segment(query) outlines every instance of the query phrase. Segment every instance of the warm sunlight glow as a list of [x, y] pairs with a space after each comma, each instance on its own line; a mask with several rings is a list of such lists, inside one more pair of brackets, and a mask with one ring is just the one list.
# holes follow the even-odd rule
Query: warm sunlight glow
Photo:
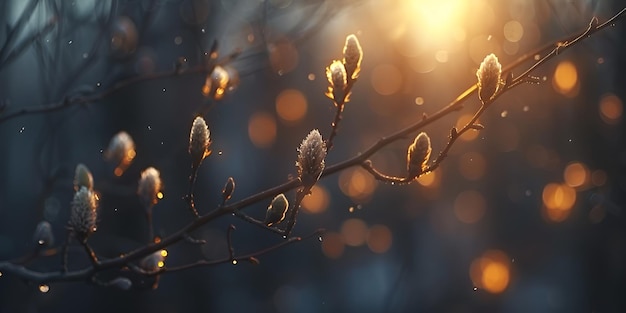
[[426, 187], [435, 186], [437, 181], [437, 173], [435, 170], [434, 172], [430, 172], [426, 174], [422, 175], [417, 178], [417, 182], [421, 185]]
[[572, 62], [568, 61], [561, 61], [557, 66], [554, 73], [553, 82], [553, 86], [556, 91], [568, 97], [572, 97], [577, 95], [578, 79], [578, 74], [577, 70], [575, 66]]
[[266, 148], [271, 146], [274, 142], [276, 137], [277, 131], [276, 121], [273, 116], [267, 113], [263, 112], [260, 112], [253, 114], [249, 121], [248, 127], [248, 131], [249, 137], [253, 144], [257, 147], [262, 148]]
[[278, 115], [282, 120], [288, 124], [292, 124], [296, 123], [304, 118], [307, 112], [307, 101], [303, 93], [298, 90], [294, 89], [286, 89], [279, 94], [276, 99], [276, 111]]
[[560, 222], [565, 220], [569, 215], [576, 200], [576, 191], [571, 187], [565, 184], [550, 183], [544, 187], [542, 196], [544, 207], [544, 216], [549, 220], [555, 222]]
[[398, 68], [392, 65], [388, 64], [385, 64], [376, 66], [371, 75], [371, 82], [372, 86], [376, 92], [382, 95], [391, 95], [397, 92], [401, 89], [403, 80], [402, 75]]
[[318, 185], [314, 185], [311, 190], [311, 193], [304, 198], [301, 204], [304, 212], [309, 213], [315, 214], [324, 212], [328, 207], [330, 199], [328, 191], [323, 187]]
[[405, 0], [406, 12], [415, 21], [434, 38], [449, 36], [459, 27], [468, 2], [464, 0]]
[[491, 293], [502, 293], [507, 287], [510, 280], [510, 268], [509, 257], [504, 252], [497, 250], [489, 250], [480, 257], [473, 261], [470, 267], [470, 277], [474, 285]]

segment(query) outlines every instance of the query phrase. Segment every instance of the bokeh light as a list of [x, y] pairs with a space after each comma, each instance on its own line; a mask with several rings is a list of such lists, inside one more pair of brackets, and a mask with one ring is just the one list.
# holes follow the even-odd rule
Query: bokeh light
[[553, 222], [562, 222], [570, 215], [572, 207], [574, 206], [576, 199], [576, 191], [571, 187], [565, 184], [549, 183], [544, 187], [542, 195], [543, 203], [544, 204], [543, 209], [544, 217]]
[[599, 107], [600, 116], [605, 123], [612, 125], [619, 123], [621, 119], [623, 112], [623, 103], [620, 98], [613, 94], [609, 94], [604, 96], [603, 96], [600, 102]]
[[345, 249], [345, 245], [343, 241], [342, 235], [336, 232], [328, 231], [323, 235], [323, 239], [321, 245], [322, 251], [325, 256], [331, 259], [336, 259], [340, 257], [343, 253]]
[[372, 252], [381, 254], [387, 252], [391, 246], [392, 242], [392, 235], [391, 231], [387, 226], [383, 225], [373, 225], [368, 232], [366, 241], [369, 248]]
[[377, 182], [368, 172], [361, 168], [355, 168], [346, 170], [339, 175], [339, 186], [342, 192], [357, 202], [363, 202], [369, 199], [376, 188]]
[[579, 87], [578, 72], [576, 66], [570, 61], [565, 60], [560, 62], [557, 66], [554, 73], [553, 80], [552, 80], [554, 89], [558, 92], [568, 97], [575, 97], [578, 93], [578, 85]]
[[310, 194], [303, 199], [301, 204], [304, 212], [314, 214], [321, 213], [327, 210], [330, 201], [330, 197], [328, 191], [323, 187], [317, 184], [312, 187]]
[[356, 218], [350, 218], [343, 222], [341, 229], [341, 235], [345, 244], [349, 246], [355, 246], [353, 247], [364, 245], [367, 239], [368, 229], [367, 225], [362, 219]]
[[567, 185], [574, 188], [579, 187], [584, 187], [584, 185], [588, 183], [589, 179], [589, 171], [585, 164], [578, 162], [572, 162], [567, 165], [564, 170], [564, 180]]
[[279, 94], [276, 99], [276, 112], [283, 122], [285, 122], [288, 124], [292, 124], [296, 123], [300, 121], [306, 116], [307, 110], [307, 102], [306, 98], [303, 93], [298, 90], [294, 89], [286, 89]]
[[480, 257], [476, 259], [471, 263], [470, 270], [470, 277], [474, 285], [491, 293], [501, 293], [508, 287], [510, 280], [510, 266], [509, 257], [504, 252], [497, 250], [489, 250]]
[[248, 134], [251, 141], [256, 147], [261, 148], [267, 148], [271, 146], [274, 142], [276, 137], [277, 132], [277, 128], [275, 118], [268, 113], [264, 112], [257, 112], [251, 116], [248, 125]]
[[[470, 122], [473, 116], [473, 114], [471, 113], [467, 113], [462, 115], [458, 118], [455, 126], [458, 130], [463, 128], [466, 124]], [[460, 140], [465, 141], [471, 141], [477, 138], [479, 134], [479, 132], [473, 129], [471, 129], [463, 133], [459, 138]], [[475, 123], [480, 124], [479, 120]]]

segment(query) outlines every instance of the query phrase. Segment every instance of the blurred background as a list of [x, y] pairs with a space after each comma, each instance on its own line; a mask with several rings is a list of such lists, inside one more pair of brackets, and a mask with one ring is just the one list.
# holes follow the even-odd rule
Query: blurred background
[[[50, 221], [59, 247], [65, 240], [75, 165], [83, 162], [92, 171], [100, 198], [98, 230], [89, 240], [100, 257], [114, 257], [149, 242], [148, 227], [136, 190], [140, 172], [151, 165], [159, 170], [164, 184], [162, 200], [153, 208], [155, 233], [165, 237], [193, 220], [182, 198], [187, 191], [190, 163], [187, 148], [192, 119], [202, 113], [211, 131], [213, 153], [201, 166], [196, 188], [196, 204], [201, 214], [214, 209], [221, 200], [221, 189], [230, 175], [236, 180], [235, 201], [284, 182], [297, 173], [294, 165], [300, 141], [315, 127], [327, 138], [334, 113], [332, 102], [323, 95], [327, 87], [325, 68], [334, 59], [340, 59], [346, 35], [356, 33], [364, 50], [362, 69], [326, 164], [333, 165], [363, 151], [378, 139], [439, 110], [476, 82], [475, 71], [486, 54], [495, 53], [504, 66], [538, 47], [585, 29], [594, 15], [602, 22], [622, 9], [620, 1], [564, 0], [389, 0], [199, 0], [11, 1], [0, 2], [0, 18], [7, 31], [0, 34], [0, 118], [10, 112], [104, 92], [126, 79], [179, 70], [182, 74], [134, 83], [93, 103], [42, 114], [20, 116], [0, 123], [0, 260], [12, 260], [33, 251], [33, 231], [40, 220]], [[315, 238], [261, 256], [259, 266], [243, 262], [162, 275], [157, 289], [134, 276], [133, 289], [125, 291], [80, 283], [29, 284], [6, 272], [0, 275], [0, 312], [578, 312], [626, 312], [626, 230], [623, 210], [626, 202], [626, 155], [623, 107], [625, 97], [625, 23], [621, 20], [534, 71], [541, 84], [520, 86], [503, 96], [479, 119], [486, 129], [463, 135], [440, 168], [406, 187], [380, 184], [358, 167], [322, 179], [305, 200], [294, 234], [306, 235], [321, 227], [328, 230], [321, 241]], [[281, 242], [280, 237], [227, 215], [196, 231], [192, 236], [209, 241], [205, 246], [182, 243], [169, 247], [165, 267], [227, 257], [226, 230], [230, 223], [238, 228], [232, 235], [236, 254], [243, 254]], [[220, 58], [240, 49], [241, 54], [226, 66], [232, 86], [220, 100], [202, 95], [206, 74], [184, 72], [205, 62], [215, 40]], [[444, 147], [451, 127], [464, 125], [478, 108], [478, 97], [471, 97], [462, 109], [427, 127], [435, 154]], [[123, 129], [134, 139], [136, 157], [124, 172], [102, 158], [112, 136]], [[384, 173], [403, 175], [410, 137], [385, 147], [371, 158]], [[69, 268], [77, 269], [90, 264], [79, 244], [69, 247]], [[60, 269], [60, 256], [37, 259], [29, 267], [43, 272]], [[260, 219], [264, 216], [269, 200], [246, 208], [247, 213]], [[513, 72], [519, 74], [532, 63], [527, 63]], [[111, 279], [116, 273], [104, 273], [101, 279]]]

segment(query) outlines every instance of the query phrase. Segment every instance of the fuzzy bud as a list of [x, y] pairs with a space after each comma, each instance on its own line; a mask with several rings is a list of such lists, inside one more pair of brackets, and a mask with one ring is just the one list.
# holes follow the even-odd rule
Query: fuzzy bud
[[105, 159], [109, 161], [113, 162], [117, 165], [113, 173], [117, 176], [121, 176], [128, 167], [129, 167], [136, 155], [134, 142], [132, 138], [128, 133], [121, 131], [114, 136], [111, 140], [108, 147], [104, 153]]
[[84, 240], [92, 233], [96, 231], [97, 211], [97, 199], [94, 192], [83, 185], [75, 194], [71, 204], [71, 208], [69, 224], [70, 228], [75, 232], [79, 239]]
[[235, 188], [235, 183], [233, 178], [231, 177], [229, 177], [223, 188], [222, 193], [223, 201], [225, 202], [231, 198]]
[[81, 163], [76, 166], [74, 180], [73, 182], [75, 191], [78, 191], [82, 186], [87, 187], [87, 189], [92, 190], [94, 185], [93, 177], [90, 171], [84, 164]]
[[302, 142], [298, 150], [298, 157], [296, 163], [298, 174], [304, 185], [310, 187], [316, 183], [325, 167], [325, 159], [327, 152], [326, 144], [323, 140], [321, 135], [317, 129], [313, 129]]
[[409, 178], [414, 178], [418, 176], [424, 172], [427, 168], [427, 164], [429, 160], [432, 150], [429, 136], [424, 132], [420, 132], [416, 137], [413, 143], [409, 147], [407, 153], [407, 167]]
[[197, 116], [194, 120], [190, 133], [189, 146], [188, 150], [192, 158], [192, 168], [196, 168], [200, 165], [204, 158], [210, 154], [210, 150], [208, 149], [211, 143], [210, 138], [210, 132], [207, 125], [205, 121], [201, 116]]
[[360, 67], [362, 59], [363, 52], [357, 37], [353, 34], [349, 34], [346, 38], [345, 44], [343, 50], [343, 56], [344, 54], [343, 62], [346, 72], [348, 78], [353, 80], [358, 78], [360, 71]]
[[266, 213], [265, 224], [270, 227], [274, 225], [278, 224], [284, 220], [287, 210], [289, 206], [289, 203], [285, 196], [281, 193], [274, 198], [268, 208]]
[[118, 288], [122, 290], [129, 290], [132, 286], [132, 281], [129, 279], [125, 277], [117, 277], [109, 282], [107, 285], [112, 286]]
[[476, 73], [478, 81], [478, 92], [479, 98], [483, 103], [492, 99], [499, 89], [501, 85], [501, 77], [502, 67], [497, 58], [493, 53], [486, 56], [480, 65]]
[[206, 76], [205, 84], [202, 89], [203, 95], [207, 97], [212, 97], [216, 100], [221, 100], [229, 87], [230, 77], [229, 73], [221, 65], [217, 65], [210, 74]]
[[54, 236], [52, 230], [51, 224], [47, 221], [42, 221], [38, 223], [38, 224], [33, 235], [33, 240], [38, 246], [48, 247], [54, 244]]
[[159, 198], [159, 194], [162, 187], [162, 183], [160, 177], [160, 172], [153, 167], [149, 167], [142, 171], [140, 180], [139, 180], [137, 193], [139, 196], [143, 204], [146, 208], [150, 208], [158, 202]]
[[139, 265], [141, 269], [149, 273], [153, 273], [157, 271], [165, 266], [164, 260], [167, 255], [167, 250], [159, 250], [145, 257], [141, 260]]
[[347, 75], [346, 70], [343, 63], [338, 60], [334, 60], [326, 69], [326, 74], [329, 84], [328, 90], [326, 94], [329, 98], [339, 101], [342, 94], [347, 84]]

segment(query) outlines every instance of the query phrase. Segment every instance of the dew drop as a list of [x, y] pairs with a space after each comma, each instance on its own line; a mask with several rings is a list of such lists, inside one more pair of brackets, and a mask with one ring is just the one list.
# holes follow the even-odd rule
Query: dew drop
[[20, 131], [18, 132], [23, 133], [25, 129], [25, 128], [26, 127], [21, 127]]
[[309, 74], [308, 74], [307, 78], [309, 78], [307, 79], [311, 81], [315, 80], [315, 74], [311, 73]]
[[101, 83], [99, 82], [97, 82], [96, 85], [97, 87], [101, 87]]
[[38, 244], [41, 245], [45, 244], [45, 241], [43, 240], [38, 240]]
[[477, 291], [477, 287], [473, 287], [473, 291]]
[[165, 92], [166, 92], [166, 88], [163, 88], [162, 91]]
[[152, 129], [150, 125], [148, 125], [147, 128], [150, 132]]
[[71, 45], [73, 42], [73, 40], [69, 40], [68, 43], [68, 45]]
[[355, 212], [354, 211], [354, 207], [352, 206], [350, 207], [349, 207], [348, 211], [351, 213]]
[[103, 149], [101, 149], [98, 151], [102, 154], [103, 153]]
[[318, 239], [321, 243], [323, 240], [322, 236], [319, 236]]
[[508, 113], [508, 112], [509, 111], [506, 110], [502, 111], [500, 115], [501, 115], [502, 119], [503, 118], [507, 117]]
[[203, 27], [201, 30], [202, 33], [205, 33], [206, 31]]
[[159, 143], [162, 145], [164, 145], [164, 142], [162, 141]]
[[0, 272], [0, 277], [2, 277], [2, 272]]
[[537, 54], [534, 56], [534, 60], [540, 60], [540, 56], [541, 55]]
[[219, 152], [218, 150], [218, 155], [222, 155], [223, 153], [224, 152], [220, 150]]
[[43, 293], [47, 293], [49, 290], [50, 289], [48, 285], [44, 284], [41, 284], [39, 287], [39, 291]]
[[391, 182], [392, 187], [394, 184], [395, 186], [395, 182]]
[[232, 262], [233, 265], [235, 265], [239, 262], [235, 259], [233, 259]]

